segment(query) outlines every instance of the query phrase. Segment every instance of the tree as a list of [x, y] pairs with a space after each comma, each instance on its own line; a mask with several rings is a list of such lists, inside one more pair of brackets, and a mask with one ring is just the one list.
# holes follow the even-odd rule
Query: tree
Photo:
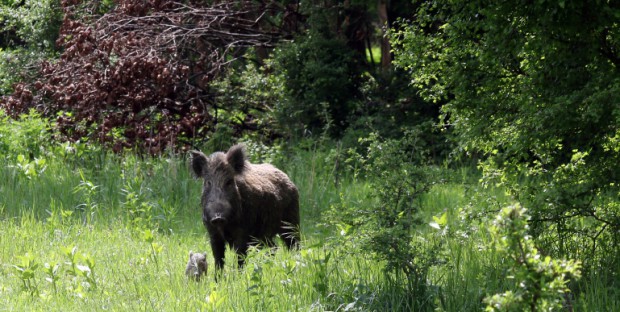
[[412, 81], [426, 99], [447, 102], [441, 109], [458, 134], [462, 149], [467, 152], [483, 153], [486, 157], [483, 166], [487, 178], [506, 185], [531, 213], [532, 232], [547, 252], [582, 259], [585, 270], [603, 262], [618, 262], [620, 239], [620, 80], [620, 3], [609, 1], [505, 1], [497, 2], [475, 1], [424, 1], [410, 21], [403, 22], [403, 29], [391, 33], [396, 49], [396, 63], [410, 72]]

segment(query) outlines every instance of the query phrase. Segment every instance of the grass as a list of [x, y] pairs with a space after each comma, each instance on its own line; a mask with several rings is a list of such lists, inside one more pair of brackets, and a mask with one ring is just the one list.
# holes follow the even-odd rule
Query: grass
[[[203, 281], [196, 283], [183, 276], [189, 250], [210, 252], [199, 212], [200, 183], [191, 178], [185, 160], [174, 157], [142, 160], [134, 156], [121, 157], [95, 154], [75, 162], [49, 157], [46, 169], [39, 174], [27, 175], [14, 165], [0, 168], [2, 176], [9, 178], [0, 183], [1, 212], [0, 223], [0, 271], [3, 281], [0, 291], [0, 310], [135, 310], [327, 310], [356, 301], [352, 294], [370, 290], [380, 272], [380, 266], [365, 259], [359, 259], [350, 254], [326, 248], [322, 244], [327, 228], [316, 224], [322, 211], [338, 198], [338, 192], [318, 172], [322, 159], [309, 157], [308, 167], [291, 170], [291, 175], [301, 187], [304, 246], [299, 252], [290, 252], [281, 247], [274, 251], [256, 250], [250, 253], [247, 266], [240, 271], [231, 265], [233, 253], [228, 251], [224, 278], [216, 284], [211, 271]], [[66, 253], [76, 248], [76, 266], [85, 268], [88, 259], [94, 260], [91, 284], [83, 272], [76, 272]], [[56, 281], [45, 269], [58, 265]], [[31, 276], [22, 272], [29, 269]]]
[[[29, 173], [18, 166], [15, 157], [3, 157], [7, 162], [0, 170], [0, 225], [0, 311], [90, 311], [99, 310], [196, 311], [408, 311], [412, 309], [404, 289], [399, 285], [398, 276], [384, 275], [383, 264], [351, 247], [336, 229], [327, 226], [323, 212], [343, 200], [354, 206], [367, 201], [368, 185], [361, 178], [334, 172], [335, 156], [318, 150], [297, 151], [276, 163], [287, 172], [300, 189], [303, 244], [299, 251], [289, 251], [284, 248], [252, 250], [243, 269], [234, 268], [233, 252], [227, 252], [225, 274], [219, 282], [214, 282], [211, 265], [208, 276], [199, 282], [188, 280], [183, 274], [189, 251], [207, 251], [212, 266], [210, 249], [199, 213], [200, 183], [191, 177], [185, 159], [175, 156], [143, 159], [132, 155], [122, 157], [98, 152], [66, 157], [47, 155], [45, 169]], [[436, 186], [424, 197], [421, 232], [435, 231], [426, 224], [445, 212], [448, 218], [448, 232], [443, 265], [434, 267], [430, 275], [431, 294], [428, 306], [440, 311], [477, 311], [483, 308], [482, 299], [490, 294], [505, 291], [507, 279], [501, 267], [502, 259], [493, 249], [483, 223], [468, 220], [463, 209], [473, 204], [481, 211], [492, 210], [511, 200], [500, 190], [484, 190], [477, 187], [474, 173], [462, 171], [457, 182]], [[618, 295], [594, 279], [575, 299], [574, 309], [581, 311], [604, 311], [608, 307], [618, 307]]]
[[[220, 310], [234, 311], [263, 310], [306, 310], [313, 306], [325, 306], [329, 297], [343, 295], [332, 290], [349, 281], [372, 280], [372, 271], [366, 270], [368, 264], [359, 263], [358, 259], [347, 257], [336, 262], [333, 254], [326, 260], [330, 252], [318, 247], [305, 248], [300, 252], [291, 253], [281, 248], [271, 256], [266, 250], [252, 252], [247, 266], [241, 271], [229, 266], [223, 279], [216, 284], [211, 276], [197, 283], [187, 279], [183, 273], [188, 250], [205, 249], [204, 233], [189, 231], [177, 234], [156, 234], [152, 243], [147, 242], [142, 233], [129, 229], [122, 223], [100, 226], [66, 225], [60, 228], [53, 228], [31, 217], [24, 217], [17, 221], [2, 221], [2, 237], [11, 237], [11, 248], [5, 241], [1, 250], [3, 282], [0, 303], [5, 309], [19, 311], [29, 310], [62, 311], [85, 310], [155, 310], [159, 311]], [[71, 266], [64, 250], [77, 248], [77, 265], [84, 265], [83, 253], [96, 261], [92, 271], [96, 284], [89, 284], [84, 277], [74, 275], [70, 270]], [[32, 290], [24, 288], [15, 268], [8, 264], [20, 263], [20, 257], [27, 253], [33, 256], [38, 268], [34, 269], [32, 281]], [[46, 264], [60, 264], [56, 290], [44, 270]], [[161, 249], [154, 253], [150, 244], [157, 244]], [[228, 263], [232, 263], [232, 253], [228, 253]], [[318, 281], [317, 275], [324, 278]]]

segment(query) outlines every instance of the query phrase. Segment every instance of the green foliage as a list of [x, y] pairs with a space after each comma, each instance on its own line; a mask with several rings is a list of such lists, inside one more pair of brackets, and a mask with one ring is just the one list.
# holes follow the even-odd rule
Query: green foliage
[[62, 13], [59, 0], [26, 0], [24, 1], [10, 1], [13, 3], [6, 3], [0, 4], [0, 18], [3, 22], [1, 30], [2, 32], [4, 41], [0, 43], [4, 47], [11, 47], [18, 46], [22, 44], [32, 48], [36, 47], [37, 50], [50, 50], [54, 48], [55, 41], [58, 35], [62, 17]]
[[435, 184], [440, 182], [440, 176], [437, 169], [429, 166], [427, 151], [421, 143], [418, 131], [405, 132], [403, 139], [383, 139], [375, 134], [366, 139], [360, 140], [361, 145], [367, 146], [364, 156], [350, 149], [351, 157], [349, 162], [357, 162], [368, 180], [370, 187], [369, 197], [364, 204], [350, 206], [344, 203], [331, 207], [330, 213], [335, 224], [341, 231], [341, 235], [349, 237], [364, 251], [370, 252], [377, 260], [385, 262], [387, 272], [398, 277], [403, 276], [404, 280], [397, 279], [395, 284], [403, 284], [406, 288], [413, 306], [428, 308], [431, 294], [428, 282], [429, 269], [440, 263], [438, 254], [442, 241], [442, 228], [446, 223], [446, 215], [436, 217], [432, 226], [440, 231], [428, 233], [421, 231], [423, 224], [420, 213], [421, 209], [421, 199]]
[[23, 114], [17, 119], [11, 119], [4, 110], [0, 109], [0, 157], [7, 159], [16, 159], [21, 155], [22, 160], [17, 162], [24, 164], [42, 156], [54, 145], [51, 142], [52, 135], [50, 131], [52, 125], [48, 119], [42, 117], [35, 110], [31, 110], [28, 114]]
[[515, 281], [514, 291], [511, 290], [485, 298], [487, 304], [486, 311], [561, 311], [563, 307], [571, 305], [568, 284], [572, 280], [579, 279], [581, 275], [579, 262], [572, 260], [557, 260], [550, 257], [541, 255], [528, 234], [528, 217], [525, 209], [515, 204], [501, 210], [490, 230], [499, 251], [505, 253], [512, 263], [508, 270], [509, 278]]
[[19, 173], [28, 179], [31, 179], [35, 178], [44, 172], [46, 168], [45, 163], [46, 162], [44, 158], [36, 158], [31, 161], [27, 160], [25, 156], [20, 153], [17, 157], [15, 168], [17, 168]]
[[[184, 156], [142, 157], [130, 154], [120, 156], [80, 144], [49, 150], [46, 173], [30, 180], [18, 178], [13, 168], [0, 167], [0, 254], [1, 263], [0, 306], [21, 310], [68, 311], [108, 310], [209, 311], [406, 311], [432, 309], [439, 311], [479, 311], [484, 308], [483, 297], [519, 288], [515, 279], [506, 279], [506, 272], [514, 262], [511, 251], [498, 251], [490, 241], [486, 223], [464, 209], [489, 214], [512, 203], [502, 188], [483, 188], [478, 185], [479, 174], [470, 168], [452, 172], [453, 177], [446, 183], [435, 184], [425, 193], [413, 198], [405, 193], [412, 192], [411, 178], [424, 178], [424, 171], [410, 168], [427, 164], [414, 155], [430, 155], [421, 147], [411, 148], [422, 142], [412, 131], [404, 140], [388, 140], [377, 136], [363, 140], [363, 150], [346, 158], [342, 145], [305, 140], [295, 148], [283, 145], [275, 150], [253, 142], [249, 148], [265, 159], [272, 158], [289, 174], [300, 190], [302, 247], [291, 252], [284, 248], [249, 250], [246, 267], [234, 268], [234, 252], [227, 252], [227, 267], [218, 283], [210, 273], [198, 283], [188, 280], [184, 273], [188, 250], [209, 249], [200, 215], [200, 184], [191, 178]], [[575, 310], [615, 311], [619, 305], [617, 290], [608, 285], [615, 269], [610, 267], [607, 273], [570, 282], [576, 284], [569, 297]], [[138, 207], [142, 201], [152, 205], [150, 223], [139, 226], [133, 223], [127, 208]], [[407, 236], [395, 244], [406, 252], [399, 255], [384, 246], [362, 246], [373, 239], [392, 242], [398, 239], [380, 235], [383, 229], [390, 234]], [[97, 205], [96, 217], [83, 223], [84, 215], [73, 208], [89, 202]], [[408, 276], [399, 266], [407, 266], [406, 257], [424, 278], [417, 288], [409, 284], [416, 281], [415, 274]], [[388, 187], [404, 194], [400, 203], [395, 203], [395, 196], [388, 197]], [[129, 205], [126, 190], [128, 186], [139, 199]], [[436, 169], [427, 169], [426, 177], [436, 181]], [[400, 209], [404, 214], [384, 212], [380, 208]], [[389, 216], [394, 220], [393, 227], [383, 225]], [[369, 178], [386, 175], [385, 183]], [[411, 176], [402, 174], [402, 169], [413, 170]], [[338, 228], [324, 226], [327, 221], [333, 222]], [[21, 260], [26, 253], [34, 262]], [[411, 159], [402, 163], [395, 158]], [[386, 270], [388, 263], [395, 269]]]
[[163, 246], [157, 242], [155, 242], [155, 238], [153, 230], [147, 229], [143, 232], [142, 238], [145, 242], [149, 244], [149, 256], [155, 263], [158, 269], [159, 267], [159, 255], [162, 251], [163, 250]]
[[58, 274], [59, 274], [59, 270], [60, 266], [59, 264], [55, 262], [51, 262], [51, 263], [46, 262], [44, 265], [44, 271], [47, 276], [45, 280], [52, 284], [54, 292], [55, 293], [59, 292], [58, 291], [57, 284], [60, 278]]
[[52, 135], [50, 122], [33, 110], [26, 114], [21, 115], [15, 120], [10, 118], [5, 114], [4, 110], [0, 109], [0, 159], [2, 159], [8, 164], [6, 169], [11, 170], [12, 175], [20, 179], [31, 180], [37, 180], [46, 170], [48, 166], [48, 158], [55, 146], [51, 141]]
[[277, 118], [282, 125], [299, 136], [308, 131], [317, 134], [321, 131], [327, 130], [327, 134], [339, 134], [347, 125], [349, 116], [355, 109], [360, 97], [358, 89], [361, 81], [361, 68], [357, 63], [353, 52], [349, 49], [344, 41], [335, 37], [326, 29], [312, 29], [306, 35], [298, 37], [295, 41], [283, 45], [276, 50], [272, 65], [274, 70], [281, 75], [286, 97], [274, 107]]
[[[95, 290], [97, 286], [94, 270], [95, 264], [94, 260], [90, 255], [78, 253], [76, 246], [60, 247], [62, 253], [68, 261], [61, 263], [55, 261], [45, 262], [42, 270], [45, 275], [45, 280], [51, 284], [54, 294], [58, 294], [58, 285], [68, 282], [73, 293], [78, 296], [85, 296], [84, 290]], [[44, 286], [36, 283], [36, 277], [40, 270], [40, 265], [33, 254], [28, 252], [24, 255], [18, 257], [19, 263], [12, 266], [18, 273], [18, 277], [22, 282], [22, 290], [27, 292], [32, 296], [45, 296], [46, 292]], [[62, 270], [64, 267], [64, 275]]]
[[254, 163], [265, 163], [278, 164], [282, 162], [285, 157], [283, 156], [284, 150], [283, 146], [280, 144], [275, 144], [267, 145], [259, 141], [249, 139], [245, 139], [241, 142], [245, 147], [250, 161]]
[[[79, 296], [84, 296], [84, 290], [95, 290], [97, 286], [94, 269], [95, 263], [94, 259], [89, 254], [81, 254], [77, 252], [77, 246], [67, 246], [65, 247], [61, 247], [61, 251], [68, 260], [65, 263], [65, 273], [72, 281], [72, 289], [75, 294]], [[78, 260], [82, 260], [86, 263], [84, 265]], [[84, 282], [80, 281], [80, 278], [84, 280]], [[56, 289], [55, 283], [53, 288]]]
[[484, 154], [484, 183], [504, 186], [525, 206], [529, 207], [533, 237], [552, 255], [582, 259], [585, 273], [601, 265], [605, 266], [618, 264], [619, 245], [620, 211], [617, 204], [620, 192], [618, 135], [620, 122], [620, 60], [618, 35], [620, 8], [607, 1], [593, 3], [556, 1], [546, 1], [525, 4], [517, 1], [490, 2], [476, 1], [431, 1], [422, 3], [411, 21], [403, 21], [400, 30], [392, 32], [397, 64], [410, 72], [411, 81], [428, 101], [447, 102], [441, 109], [457, 133], [461, 150], [467, 154]]
[[[395, 140], [375, 134], [359, 141], [359, 147], [350, 150], [326, 141], [301, 140], [296, 149], [283, 144], [269, 146], [248, 136], [245, 140], [253, 161], [275, 162], [289, 174], [301, 191], [303, 245], [300, 251], [270, 250], [250, 251], [246, 269], [227, 268], [217, 285], [210, 274], [199, 287], [189, 286], [183, 272], [187, 251], [206, 244], [199, 210], [200, 186], [191, 179], [184, 158], [173, 154], [157, 158], [110, 154], [93, 145], [80, 142], [57, 145], [41, 138], [41, 147], [26, 147], [9, 139], [15, 137], [27, 142], [50, 133], [46, 131], [23, 131], [39, 128], [40, 118], [33, 118], [21, 129], [22, 120], [2, 122], [7, 144], [0, 157], [12, 160], [11, 151], [21, 151], [22, 160], [0, 167], [0, 204], [0, 237], [14, 238], [0, 241], [0, 260], [11, 265], [0, 267], [0, 275], [8, 277], [0, 289], [0, 305], [38, 310], [86, 310], [106, 307], [110, 309], [209, 310], [337, 310], [360, 311], [479, 310], [489, 303], [489, 309], [513, 307], [529, 309], [531, 305], [552, 309], [562, 305], [603, 310], [618, 306], [614, 268], [578, 281], [578, 262], [562, 261], [535, 248], [525, 217], [513, 220], [505, 210], [492, 229], [499, 249], [491, 248], [483, 216], [512, 203], [504, 188], [511, 186], [493, 166], [484, 167], [486, 178], [479, 180], [479, 173], [464, 169], [452, 174], [451, 185], [443, 184], [443, 172], [431, 166], [432, 149], [423, 127], [414, 127]], [[574, 151], [569, 164], [555, 171], [556, 181], [572, 181], [586, 170], [590, 153]], [[21, 175], [17, 163], [27, 168], [30, 148], [44, 161], [44, 174]], [[535, 175], [520, 178], [524, 188], [541, 184]], [[597, 248], [615, 248], [610, 241], [597, 242]], [[93, 256], [77, 252], [78, 245]], [[567, 292], [569, 280], [576, 287]], [[327, 220], [337, 228], [323, 226]], [[612, 210], [614, 201], [606, 202]]]
[[360, 87], [360, 91], [364, 100], [359, 104], [349, 117], [350, 124], [342, 138], [343, 144], [348, 147], [356, 146], [358, 138], [367, 136], [371, 133], [375, 132], [386, 138], [400, 139], [404, 130], [415, 128], [419, 133], [419, 138], [423, 140], [432, 157], [438, 161], [447, 157], [453, 147], [452, 143], [448, 140], [450, 131], [445, 127], [441, 128], [437, 125], [439, 121], [439, 104], [426, 101], [419, 96], [419, 89], [409, 86], [410, 80], [402, 70], [399, 69], [374, 75], [369, 73], [364, 75], [364, 80]]
[[18, 276], [22, 283], [23, 290], [28, 292], [32, 295], [37, 295], [39, 291], [35, 279], [35, 272], [39, 266], [34, 256], [28, 253], [24, 254], [26, 255], [20, 257], [20, 264], [13, 265], [14, 269], [18, 272]]
[[225, 150], [241, 138], [251, 141], [271, 141], [286, 132], [285, 128], [279, 126], [275, 119], [277, 114], [274, 110], [284, 99], [284, 90], [281, 76], [268, 74], [265, 69], [269, 67], [271, 60], [266, 60], [266, 67], [260, 67], [252, 63], [239, 67], [234, 67], [229, 70], [224, 77], [212, 83], [211, 87], [216, 95], [217, 113], [215, 117], [216, 127], [204, 147], [205, 150]]
[[83, 216], [84, 223], [91, 223], [96, 214], [98, 209], [97, 198], [98, 190], [99, 186], [96, 185], [92, 182], [86, 179], [83, 172], [79, 170], [81, 181], [73, 190], [73, 193], [80, 194], [83, 199], [83, 203], [74, 208], [75, 210], [80, 212]]
[[175, 218], [180, 209], [174, 204], [169, 203], [162, 199], [156, 196], [156, 191], [160, 185], [158, 185], [159, 181], [149, 179], [148, 176], [152, 174], [157, 168], [150, 163], [137, 163], [128, 159], [122, 164], [123, 169], [120, 175], [122, 186], [119, 192], [123, 196], [120, 205], [127, 222], [130, 227], [140, 233], [151, 230], [158, 231], [162, 230], [169, 231], [173, 226], [175, 222]]
[[139, 230], [149, 230], [152, 228], [156, 227], [153, 217], [154, 210], [154, 205], [149, 201], [148, 194], [150, 190], [143, 186], [143, 181], [138, 177], [134, 177], [126, 180], [122, 190], [121, 190], [125, 197], [125, 200], [122, 205], [126, 212], [131, 226]]
[[59, 0], [26, 0], [24, 1], [5, 1], [0, 4], [0, 94], [9, 93], [14, 83], [21, 81], [25, 78], [31, 78], [34, 73], [34, 63], [51, 56], [54, 52], [55, 45], [62, 19], [62, 13]]

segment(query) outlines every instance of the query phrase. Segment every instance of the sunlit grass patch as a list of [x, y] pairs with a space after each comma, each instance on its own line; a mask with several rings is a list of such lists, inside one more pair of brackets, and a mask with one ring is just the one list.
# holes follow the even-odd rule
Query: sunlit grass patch
[[[15, 311], [153, 310], [164, 311], [354, 311], [410, 311], [415, 306], [411, 298], [442, 311], [478, 311], [484, 307], [483, 298], [506, 290], [505, 261], [493, 247], [484, 222], [494, 217], [494, 211], [513, 201], [502, 189], [482, 189], [467, 169], [453, 174], [463, 176], [434, 186], [418, 200], [420, 223], [414, 228], [418, 240], [443, 239], [436, 264], [431, 267], [424, 299], [408, 293], [401, 275], [386, 272], [385, 264], [371, 253], [362, 251], [346, 230], [330, 225], [328, 211], [342, 207], [372, 207], [377, 201], [369, 197], [371, 185], [363, 177], [338, 170], [334, 164], [338, 156], [318, 150], [296, 150], [278, 166], [288, 173], [300, 190], [302, 243], [300, 250], [288, 250], [278, 241], [278, 248], [251, 249], [244, 269], [236, 268], [235, 253], [228, 249], [222, 278], [215, 283], [212, 256], [206, 233], [200, 218], [200, 183], [191, 177], [184, 156], [154, 158], [95, 154], [82, 158], [63, 158], [48, 154], [44, 173], [29, 178], [17, 172], [10, 157], [7, 165], [0, 168], [0, 205], [0, 306]], [[575, 309], [590, 307], [613, 307], [618, 305], [615, 290], [607, 288], [608, 277], [593, 277], [572, 301]], [[184, 273], [189, 250], [207, 252], [208, 273], [199, 283], [188, 279]]]

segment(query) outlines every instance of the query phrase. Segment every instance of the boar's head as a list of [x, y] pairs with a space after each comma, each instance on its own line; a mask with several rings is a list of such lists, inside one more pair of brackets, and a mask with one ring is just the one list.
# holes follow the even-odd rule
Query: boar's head
[[228, 153], [217, 152], [207, 156], [201, 152], [197, 151], [191, 151], [191, 169], [195, 176], [203, 179], [203, 188], [201, 202], [203, 223], [208, 228], [213, 227], [221, 229], [229, 223], [239, 220], [241, 212], [241, 196], [238, 190], [236, 177], [242, 174], [246, 167], [246, 158], [244, 148], [240, 145], [235, 145], [229, 149]]

